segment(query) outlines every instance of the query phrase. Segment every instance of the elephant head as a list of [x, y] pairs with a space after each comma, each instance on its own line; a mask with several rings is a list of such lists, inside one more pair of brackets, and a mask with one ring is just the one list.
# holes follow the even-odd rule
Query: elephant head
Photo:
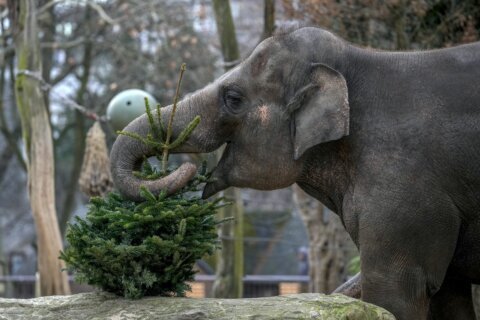
[[[260, 43], [247, 59], [212, 83], [181, 101], [178, 105], [173, 127], [173, 136], [177, 135], [196, 115], [201, 115], [201, 121], [185, 144], [172, 151], [178, 153], [200, 153], [211, 152], [226, 143], [226, 148], [213, 174], [214, 181], [206, 185], [203, 194], [204, 199], [230, 186], [269, 190], [286, 187], [294, 183], [302, 172], [305, 152], [317, 144], [339, 139], [349, 133], [349, 111], [346, 82], [342, 74], [327, 63], [327, 52], [340, 52], [341, 45], [335, 37], [324, 31], [322, 36], [328, 50], [318, 48], [318, 32], [313, 33], [310, 27], [268, 38]], [[132, 176], [132, 170], [138, 167], [144, 157], [153, 152], [137, 141], [127, 136], [119, 136], [113, 146], [111, 154], [112, 174], [117, 187], [128, 196], [134, 194], [144, 182]], [[124, 130], [144, 135], [150, 130], [147, 116], [143, 115], [130, 123]], [[169, 184], [162, 180], [149, 182], [148, 189], [160, 190]], [[163, 120], [166, 124], [172, 106], [162, 109]]]

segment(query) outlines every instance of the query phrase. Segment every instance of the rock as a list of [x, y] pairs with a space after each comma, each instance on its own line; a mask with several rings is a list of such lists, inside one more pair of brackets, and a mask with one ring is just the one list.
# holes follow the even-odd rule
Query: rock
[[42, 319], [110, 319], [114, 320], [141, 319], [195, 320], [212, 319], [259, 319], [263, 320], [274, 319], [316, 319], [327, 320], [347, 319], [351, 320], [370, 319], [395, 320], [393, 316], [382, 308], [339, 294], [330, 295], [316, 294], [299, 294], [264, 298], [246, 299], [203, 299], [181, 298], [151, 297], [135, 300], [129, 300], [110, 294], [102, 292], [92, 292], [66, 296], [53, 296], [30, 299], [0, 299], [0, 319], [27, 319], [31, 320]]

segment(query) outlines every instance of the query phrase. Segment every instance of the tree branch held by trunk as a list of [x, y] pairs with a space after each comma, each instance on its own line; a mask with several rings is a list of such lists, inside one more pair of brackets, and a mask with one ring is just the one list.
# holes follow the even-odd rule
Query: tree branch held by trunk
[[[169, 150], [177, 148], [186, 141], [192, 132], [200, 122], [200, 116], [196, 116], [178, 135], [175, 140], [171, 142], [174, 118], [180, 93], [180, 87], [186, 66], [182, 64], [173, 103], [165, 132], [161, 112], [160, 105], [156, 105], [158, 123], [155, 120], [147, 98], [145, 98], [146, 113], [133, 121], [122, 131], [112, 147], [111, 154], [111, 171], [114, 184], [122, 193], [130, 199], [138, 201], [144, 200], [141, 194], [141, 186], [145, 187], [156, 196], [163, 191], [170, 195], [175, 193], [184, 187], [195, 176], [197, 169], [196, 165], [187, 162], [183, 164], [173, 172], [169, 173], [167, 169]], [[134, 170], [139, 168], [145, 159], [152, 156], [161, 157], [162, 165], [161, 178], [153, 180], [143, 179], [134, 174]], [[131, 150], [129, 154], [125, 154], [124, 150]]]

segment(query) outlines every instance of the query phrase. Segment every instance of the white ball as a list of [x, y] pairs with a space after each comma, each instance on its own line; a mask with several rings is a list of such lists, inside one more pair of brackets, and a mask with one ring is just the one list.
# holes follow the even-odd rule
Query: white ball
[[112, 99], [108, 105], [106, 114], [107, 120], [113, 129], [116, 131], [122, 130], [126, 126], [132, 121], [146, 112], [145, 107], [145, 98], [147, 98], [151, 109], [156, 108], [157, 103], [155, 99], [151, 94], [139, 89], [128, 89], [119, 93]]

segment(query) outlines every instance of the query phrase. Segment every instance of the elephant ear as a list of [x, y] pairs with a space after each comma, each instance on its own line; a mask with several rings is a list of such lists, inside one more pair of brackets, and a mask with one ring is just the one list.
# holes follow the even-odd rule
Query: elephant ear
[[294, 160], [298, 160], [306, 150], [316, 145], [321, 143], [339, 139], [349, 134], [349, 115], [348, 92], [345, 78], [337, 71], [323, 64], [316, 63], [311, 66], [310, 78], [309, 82], [295, 93], [294, 97], [287, 106], [287, 110], [292, 114], [292, 132], [294, 147]]

